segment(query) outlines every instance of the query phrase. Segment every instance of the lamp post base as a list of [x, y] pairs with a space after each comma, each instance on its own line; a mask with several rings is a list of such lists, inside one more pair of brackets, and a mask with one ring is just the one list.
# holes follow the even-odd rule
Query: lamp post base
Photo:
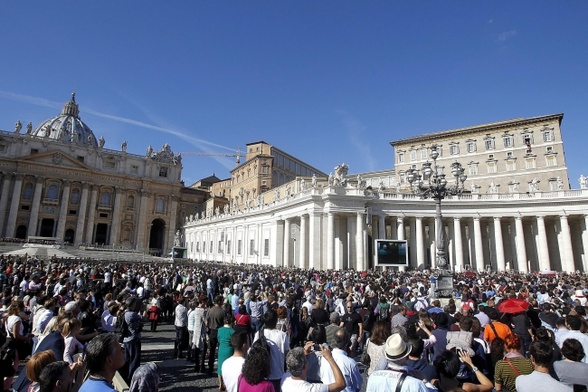
[[453, 275], [451, 271], [445, 270], [440, 270], [437, 276], [437, 287], [435, 291], [437, 298], [452, 298], [454, 289], [453, 280]]

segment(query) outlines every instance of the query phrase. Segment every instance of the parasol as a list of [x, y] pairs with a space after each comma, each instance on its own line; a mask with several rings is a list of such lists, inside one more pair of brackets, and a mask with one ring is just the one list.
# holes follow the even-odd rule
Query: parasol
[[500, 302], [497, 307], [498, 311], [503, 313], [514, 314], [521, 313], [525, 312], [528, 307], [529, 309], [530, 303], [522, 299], [514, 299], [507, 299]]

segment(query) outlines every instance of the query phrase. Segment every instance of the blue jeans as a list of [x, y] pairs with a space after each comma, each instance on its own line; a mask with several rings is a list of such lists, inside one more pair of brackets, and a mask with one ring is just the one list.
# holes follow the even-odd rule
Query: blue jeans
[[141, 358], [141, 343], [140, 339], [135, 339], [131, 341], [124, 343], [125, 353], [125, 364], [121, 370], [121, 374], [125, 380], [129, 384], [136, 369], [140, 366]]

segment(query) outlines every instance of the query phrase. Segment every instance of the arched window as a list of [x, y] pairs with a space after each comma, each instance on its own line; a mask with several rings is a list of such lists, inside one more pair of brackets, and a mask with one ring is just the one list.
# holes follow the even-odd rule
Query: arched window
[[78, 204], [80, 200], [80, 193], [79, 189], [73, 189], [71, 193], [70, 200], [71, 203], [74, 204]]
[[32, 199], [33, 195], [33, 184], [31, 183], [27, 183], [24, 188], [23, 195], [23, 199], [28, 200]]
[[160, 198], [159, 197], [156, 201], [155, 212], [158, 213], [164, 213], [165, 211], [165, 203], [164, 199]]
[[57, 185], [53, 184], [49, 186], [47, 190], [46, 198], [52, 200], [57, 200], [58, 198], [58, 192], [59, 190]]
[[107, 206], [108, 206], [112, 203], [110, 203], [111, 199], [111, 195], [110, 192], [106, 191], [105, 191], [101, 194], [100, 201], [100, 205]]

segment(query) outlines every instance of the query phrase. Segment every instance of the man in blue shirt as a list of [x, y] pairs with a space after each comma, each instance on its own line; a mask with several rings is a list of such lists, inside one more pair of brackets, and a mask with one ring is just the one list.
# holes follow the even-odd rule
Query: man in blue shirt
[[111, 333], [99, 335], [92, 339], [88, 344], [86, 348], [86, 356], [87, 368], [90, 374], [86, 381], [82, 385], [79, 392], [116, 392], [114, 387], [112, 381], [116, 373], [125, 363], [125, 357], [123, 349], [118, 341], [118, 335]]

